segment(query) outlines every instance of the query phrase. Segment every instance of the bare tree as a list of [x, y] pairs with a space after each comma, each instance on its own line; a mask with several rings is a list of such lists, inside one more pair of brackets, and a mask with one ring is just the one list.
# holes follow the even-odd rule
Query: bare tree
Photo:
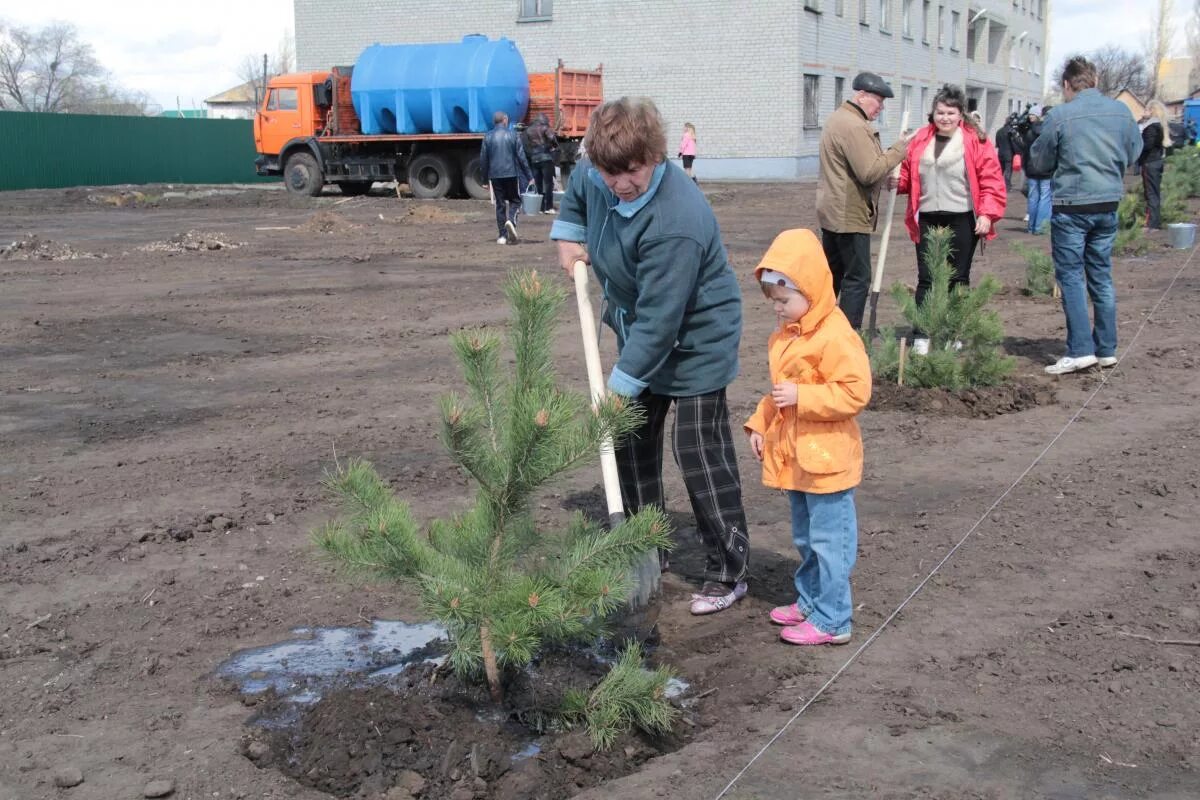
[[107, 72], [95, 58], [91, 45], [81, 41], [75, 26], [64, 22], [54, 22], [38, 30], [14, 26], [0, 25], [0, 109], [56, 113], [145, 114], [153, 105], [149, 97], [139, 92], [131, 92], [112, 86]]
[[1098, 81], [1097, 88], [1102, 93], [1110, 95], [1126, 89], [1147, 100], [1150, 78], [1145, 58], [1139, 53], [1128, 51], [1114, 45], [1108, 45], [1089, 54], [1089, 58], [1097, 68]]
[[290, 72], [294, 69], [294, 40], [290, 30], [285, 32], [279, 43], [274, 57], [269, 59], [267, 54], [246, 56], [236, 70], [237, 77], [243, 81], [243, 85], [248, 85], [252, 92], [255, 108], [260, 106], [266, 90], [266, 82], [272, 77]]
[[1149, 63], [1150, 71], [1147, 94], [1150, 99], [1158, 98], [1161, 88], [1160, 77], [1163, 61], [1170, 55], [1173, 30], [1171, 19], [1174, 4], [1172, 0], [1156, 0], [1154, 26], [1146, 44], [1146, 57]]

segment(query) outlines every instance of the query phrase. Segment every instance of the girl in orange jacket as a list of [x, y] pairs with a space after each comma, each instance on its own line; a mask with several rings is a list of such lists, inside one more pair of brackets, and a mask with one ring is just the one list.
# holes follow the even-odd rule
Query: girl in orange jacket
[[745, 425], [754, 454], [763, 464], [763, 484], [787, 492], [791, 506], [793, 539], [802, 560], [795, 574], [796, 603], [771, 610], [770, 621], [782, 626], [781, 639], [799, 645], [844, 644], [850, 640], [852, 607], [849, 577], [856, 559], [857, 535], [854, 489], [861, 481], [863, 461], [861, 435], [855, 417], [869, 402], [871, 390], [870, 365], [861, 338], [835, 303], [831, 273], [820, 242], [812, 231], [799, 229], [781, 232], [754, 271], [766, 296], [772, 301], [780, 325], [768, 341], [771, 388]]

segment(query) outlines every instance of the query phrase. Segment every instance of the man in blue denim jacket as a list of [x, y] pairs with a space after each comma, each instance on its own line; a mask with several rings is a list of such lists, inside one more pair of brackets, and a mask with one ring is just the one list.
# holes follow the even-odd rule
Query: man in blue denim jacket
[[[1082, 56], [1068, 59], [1062, 74], [1062, 90], [1065, 103], [1053, 109], [1045, 119], [1041, 134], [1030, 150], [1031, 166], [1034, 172], [1053, 173], [1052, 188], [1051, 246], [1057, 280], [1061, 290], [1067, 330], [1067, 354], [1044, 370], [1050, 374], [1066, 374], [1094, 366], [1115, 367], [1117, 340], [1116, 301], [1112, 278], [1112, 249], [1117, 229], [1117, 208], [1124, 193], [1123, 174], [1138, 158], [1142, 146], [1138, 126], [1127, 107], [1097, 91], [1097, 68]], [[1093, 304], [1094, 324], [1089, 324], [1087, 297]]]

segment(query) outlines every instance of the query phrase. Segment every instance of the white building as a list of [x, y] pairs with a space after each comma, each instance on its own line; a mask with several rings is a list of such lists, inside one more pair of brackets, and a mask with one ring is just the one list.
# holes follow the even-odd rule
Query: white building
[[879, 121], [884, 144], [897, 135], [903, 110], [911, 110], [910, 128], [924, 122], [933, 96], [944, 82], [967, 86], [970, 107], [979, 110], [990, 133], [996, 130], [1010, 111], [1042, 98], [1049, 0], [755, 0], [748, 2], [693, 0], [294, 0], [298, 69], [313, 70], [351, 64], [370, 43], [450, 42], [475, 32], [514, 40], [531, 72], [551, 71], [561, 58], [568, 66], [591, 68], [603, 64], [606, 98], [643, 94], [655, 99], [667, 122], [671, 154], [687, 120], [696, 125], [699, 144], [696, 171], [700, 178], [786, 179], [816, 174], [818, 145], [824, 119], [850, 94], [852, 77], [862, 69], [880, 73], [896, 92]]

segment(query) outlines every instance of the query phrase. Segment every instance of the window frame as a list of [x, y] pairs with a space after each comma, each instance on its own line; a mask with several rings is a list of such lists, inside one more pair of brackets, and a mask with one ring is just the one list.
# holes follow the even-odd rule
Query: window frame
[[[518, 14], [516, 22], [521, 23], [553, 21], [553, 0], [518, 0]], [[529, 6], [533, 13], [526, 13]]]
[[820, 74], [814, 73], [803, 73], [802, 121], [802, 129], [807, 130], [816, 130], [820, 128], [819, 102], [820, 98]]
[[[298, 87], [274, 87], [269, 90], [266, 106], [266, 111], [299, 111], [299, 91]], [[281, 95], [291, 96], [291, 106], [285, 106], [280, 104], [279, 99]]]

